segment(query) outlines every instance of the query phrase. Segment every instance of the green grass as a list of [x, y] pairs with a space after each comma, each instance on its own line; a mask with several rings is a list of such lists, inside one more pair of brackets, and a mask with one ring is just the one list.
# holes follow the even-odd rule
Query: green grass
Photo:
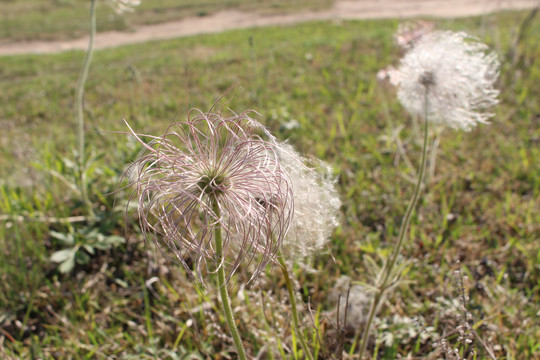
[[[283, 0], [207, 0], [203, 2], [196, 0], [143, 0], [134, 12], [119, 15], [114, 12], [112, 7], [108, 5], [109, 0], [97, 0], [97, 31], [107, 31], [114, 30], [127, 31], [139, 25], [145, 25], [177, 20], [188, 17], [205, 16], [224, 10], [233, 9], [258, 14], [273, 14], [288, 13], [301, 10], [321, 10], [331, 6], [333, 0], [297, 0], [293, 1]], [[0, 41], [43, 40], [59, 40], [80, 37], [88, 34], [88, 16], [89, 2], [83, 3], [79, 0], [0, 0], [0, 6], [2, 10], [0, 17]]]
[[[128, 163], [136, 156], [138, 148], [127, 136], [94, 131], [127, 131], [121, 119], [125, 118], [136, 131], [159, 135], [170, 122], [185, 118], [187, 108], [209, 109], [217, 98], [227, 93], [221, 103], [237, 112], [253, 108], [261, 113], [260, 120], [281, 139], [288, 139], [300, 152], [330, 161], [339, 177], [339, 188], [344, 202], [342, 224], [333, 237], [330, 252], [314, 259], [318, 274], [295, 270], [303, 300], [310, 303], [325, 339], [320, 354], [336, 351], [335, 315], [327, 312], [336, 307], [330, 291], [338, 277], [345, 274], [358, 281], [371, 281], [363, 258], [390, 251], [413, 186], [405, 177], [413, 175], [403, 160], [396, 161], [397, 146], [391, 135], [402, 125], [400, 136], [414, 165], [421, 154], [411, 119], [396, 101], [392, 89], [379, 85], [374, 77], [380, 68], [396, 63], [400, 53], [391, 40], [398, 21], [317, 22], [290, 27], [271, 27], [142, 44], [95, 52], [85, 99], [89, 148], [96, 156], [90, 180], [92, 199], [102, 219], [96, 226], [103, 234], [126, 234], [127, 243], [108, 251], [98, 251], [87, 265], [78, 265], [72, 274], [62, 275], [48, 258], [62, 247], [48, 232], [75, 232], [82, 224], [5, 221], [0, 222], [0, 358], [119, 358], [150, 359], [219, 358], [233, 350], [213, 293], [204, 296], [176, 266], [161, 259], [152, 245], [143, 243], [133, 210], [124, 221], [123, 210], [129, 190], [113, 194]], [[478, 18], [438, 22], [439, 28], [466, 30], [482, 39], [502, 56], [501, 100], [492, 123], [468, 133], [446, 130], [442, 135], [435, 176], [427, 188], [410, 229], [415, 238], [405, 246], [404, 257], [412, 259], [405, 277], [414, 284], [398, 289], [380, 311], [379, 336], [395, 333], [395, 342], [378, 344], [378, 359], [392, 359], [410, 353], [421, 358], [434, 351], [432, 340], [409, 335], [397, 318], [419, 319], [442, 335], [454, 330], [462, 313], [450, 302], [459, 297], [454, 274], [460, 260], [476, 330], [500, 358], [526, 360], [538, 355], [537, 305], [539, 300], [540, 218], [539, 116], [540, 58], [540, 25], [536, 19], [523, 43], [513, 47], [514, 32], [528, 13], [505, 13]], [[0, 122], [2, 129], [0, 153], [0, 215], [41, 215], [59, 218], [84, 215], [80, 200], [55, 173], [64, 175], [68, 182], [74, 177], [70, 164], [75, 146], [73, 106], [74, 88], [84, 53], [70, 52], [56, 55], [0, 57]], [[292, 346], [284, 282], [276, 269], [269, 269], [259, 284], [245, 291], [244, 299], [232, 298], [247, 351], [255, 355], [266, 345], [279, 348], [275, 359], [287, 357]], [[353, 333], [345, 331], [345, 350], [350, 347]], [[295, 119], [300, 127], [286, 129], [285, 123]], [[488, 358], [482, 348], [477, 346], [478, 358]], [[505, 56], [513, 48], [515, 61]], [[305, 323], [311, 324], [310, 316], [304, 312]]]

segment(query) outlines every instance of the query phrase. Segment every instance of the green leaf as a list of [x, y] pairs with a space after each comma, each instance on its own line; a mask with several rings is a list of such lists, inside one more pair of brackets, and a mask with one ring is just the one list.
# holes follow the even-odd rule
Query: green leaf
[[114, 245], [125, 243], [125, 238], [115, 235], [111, 235], [106, 237], [105, 237], [100, 241], [93, 244], [94, 247], [99, 249], [102, 250], [107, 250], [111, 248]]
[[67, 245], [73, 245], [74, 243], [74, 239], [72, 235], [73, 234], [66, 234], [54, 231], [50, 231], [49, 233], [51, 236], [52, 237], [58, 240]]
[[106, 241], [111, 244], [122, 244], [126, 242], [125, 238], [117, 235], [111, 235], [106, 238]]
[[93, 244], [93, 247], [98, 249], [101, 250], [107, 250], [111, 248], [111, 244], [106, 241], [101, 241]]
[[85, 237], [89, 240], [96, 239], [100, 240], [100, 237], [104, 236], [97, 231], [99, 230], [95, 228], [89, 229], [87, 228]]
[[62, 161], [64, 164], [66, 168], [70, 168], [71, 169], [75, 168], [75, 164], [71, 159], [64, 157], [62, 157]]
[[91, 255], [95, 255], [95, 251], [93, 246], [86, 244], [82, 245], [82, 247]]
[[73, 258], [76, 250], [72, 248], [68, 249], [65, 249], [57, 251], [53, 253], [50, 259], [52, 261], [56, 263], [60, 263], [64, 262], [70, 258]]
[[83, 265], [88, 264], [91, 258], [90, 257], [87, 253], [83, 251], [79, 251], [78, 253], [77, 251], [75, 258], [77, 263]]
[[62, 274], [65, 274], [71, 271], [75, 265], [75, 254], [72, 254], [74, 255], [59, 265], [58, 269]]
[[128, 288], [129, 286], [129, 284], [123, 280], [117, 278], [113, 280], [115, 281], [115, 283], [124, 288]]

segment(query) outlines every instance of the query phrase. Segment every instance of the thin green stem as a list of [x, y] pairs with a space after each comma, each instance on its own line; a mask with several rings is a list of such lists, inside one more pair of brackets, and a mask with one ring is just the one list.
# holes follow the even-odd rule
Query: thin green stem
[[[402, 246], [415, 208], [419, 200], [419, 196], [423, 181], [426, 167], [429, 121], [428, 123], [428, 87], [426, 87], [425, 98], [424, 134], [422, 155], [418, 178], [413, 195], [407, 209], [399, 231], [397, 243], [391, 256], [390, 261], [386, 262], [383, 272], [382, 279], [378, 285], [374, 298], [369, 310], [368, 320], [363, 330], [360, 345], [359, 359], [361, 360], [367, 346], [367, 341], [371, 328], [372, 323], [379, 305], [383, 298], [384, 293], [388, 287], [388, 281]], [[358, 331], [354, 344], [360, 333]]]
[[314, 360], [313, 356], [307, 345], [307, 343], [300, 328], [300, 326], [297, 308], [295, 295], [291, 279], [285, 262], [281, 253], [281, 251], [278, 255], [278, 259], [285, 281], [288, 290], [291, 306], [293, 317], [293, 322], [296, 334], [306, 355], [310, 360]]
[[85, 156], [85, 140], [84, 117], [83, 107], [84, 89], [88, 76], [89, 69], [94, 50], [94, 45], [96, 30], [96, 13], [95, 8], [96, 0], [90, 0], [90, 33], [88, 46], [76, 87], [75, 102], [76, 109], [77, 131], [78, 150], [79, 180], [82, 198], [88, 210], [89, 216], [94, 217], [94, 214], [91, 203], [88, 196], [86, 185], [86, 176], [85, 169], [86, 165]]
[[[216, 250], [216, 259], [218, 263], [217, 276], [218, 285], [220, 292], [222, 303], [222, 309], [225, 315], [227, 323], [235, 344], [238, 354], [238, 358], [242, 360], [247, 360], [246, 355], [239, 332], [237, 328], [230, 303], [225, 277], [223, 245], [221, 229], [218, 225], [214, 230]], [[214, 201], [213, 209], [216, 216], [219, 217], [220, 213], [218, 204]]]

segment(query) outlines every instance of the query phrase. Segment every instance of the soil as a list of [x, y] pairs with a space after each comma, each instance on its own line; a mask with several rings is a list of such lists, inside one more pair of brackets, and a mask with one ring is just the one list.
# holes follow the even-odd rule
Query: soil
[[[479, 15], [507, 9], [529, 9], [540, 5], [540, 0], [336, 0], [334, 6], [330, 9], [318, 12], [306, 12], [278, 15], [261, 15], [232, 10], [221, 11], [208, 16], [189, 18], [182, 20], [138, 27], [131, 32], [106, 32], [100, 33], [96, 36], [95, 45], [96, 49], [101, 49], [148, 41], [174, 38], [199, 34], [220, 32], [225, 30], [256, 27], [272, 25], [287, 25], [316, 20], [366, 19], [385, 18], [407, 18], [419, 16], [425, 16], [447, 18]], [[88, 37], [65, 41], [44, 41], [9, 43], [0, 43], [0, 56], [23, 54], [41, 54], [56, 53], [69, 50], [85, 50], [88, 45]]]

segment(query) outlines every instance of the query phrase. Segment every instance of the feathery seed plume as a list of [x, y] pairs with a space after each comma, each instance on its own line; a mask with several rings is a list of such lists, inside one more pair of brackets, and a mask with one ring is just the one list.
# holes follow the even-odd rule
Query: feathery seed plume
[[279, 144], [278, 156], [282, 166], [289, 175], [292, 182], [294, 205], [294, 217], [283, 243], [283, 253], [288, 258], [294, 258], [299, 264], [303, 264], [301, 258], [305, 258], [320, 250], [328, 243], [331, 233], [339, 223], [339, 211], [341, 203], [336, 187], [336, 178], [332, 175], [330, 166], [322, 161], [310, 162], [314, 167], [308, 167], [309, 161], [297, 153], [291, 145], [285, 144]]
[[[293, 212], [292, 188], [287, 174], [280, 165], [274, 138], [265, 139], [257, 134], [262, 132], [264, 136], [272, 136], [246, 113], [223, 119], [221, 114], [198, 112], [195, 117], [171, 125], [162, 136], [157, 137], [132, 133], [144, 147], [143, 152], [128, 171], [138, 196], [140, 224], [145, 237], [154, 240], [159, 247], [164, 244], [174, 253], [178, 261], [191, 273], [186, 258], [192, 259], [202, 281], [200, 266], [209, 261], [215, 261], [216, 255], [214, 244], [215, 229], [219, 227], [222, 233], [224, 261], [233, 265], [227, 268], [230, 277], [242, 262], [256, 265], [252, 278], [256, 277], [269, 261], [273, 261], [287, 231]], [[149, 144], [144, 143], [142, 137], [151, 139]]]
[[109, 0], [110, 5], [112, 6], [116, 13], [120, 15], [126, 12], [132, 12], [135, 10], [132, 8], [139, 6], [141, 2], [140, 0]]
[[393, 84], [398, 87], [398, 99], [410, 114], [426, 117], [426, 91], [427, 93], [427, 116], [430, 121], [443, 124], [453, 128], [468, 131], [478, 123], [485, 123], [494, 114], [482, 112], [496, 104], [499, 91], [493, 87], [498, 75], [499, 63], [494, 53], [485, 53], [488, 47], [463, 32], [435, 31], [423, 35], [403, 57], [397, 70], [391, 70], [389, 76]]

